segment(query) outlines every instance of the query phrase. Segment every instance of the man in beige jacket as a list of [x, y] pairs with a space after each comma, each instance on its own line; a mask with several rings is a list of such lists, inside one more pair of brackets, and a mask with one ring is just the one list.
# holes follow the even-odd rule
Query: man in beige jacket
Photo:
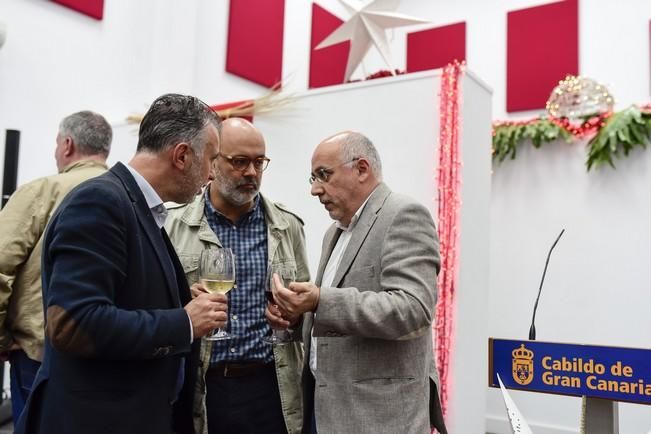
[[0, 304], [0, 360], [9, 360], [11, 367], [10, 375], [13, 420], [18, 420], [31, 389], [33, 380], [43, 356], [44, 335], [41, 280], [41, 254], [42, 240], [48, 220], [67, 193], [83, 181], [101, 174], [107, 170], [105, 161], [108, 156], [112, 139], [112, 128], [101, 115], [88, 111], [82, 111], [67, 116], [61, 121], [56, 139], [55, 159], [59, 173], [27, 183], [14, 192], [7, 204], [0, 212]]

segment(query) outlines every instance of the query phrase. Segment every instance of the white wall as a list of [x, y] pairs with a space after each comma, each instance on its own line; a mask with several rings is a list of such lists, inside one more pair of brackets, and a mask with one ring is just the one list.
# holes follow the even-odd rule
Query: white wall
[[[8, 128], [21, 130], [21, 145], [19, 165], [19, 184], [56, 171], [53, 155], [58, 124], [61, 118], [75, 111], [89, 109], [100, 112], [112, 122], [118, 123], [132, 112], [143, 112], [154, 97], [166, 91], [189, 92], [193, 90], [196, 2], [177, 2], [166, 0], [142, 0], [135, 2], [106, 2], [104, 21], [97, 21], [51, 2], [35, 0], [3, 0], [0, 18], [7, 24], [7, 42], [0, 52], [0, 132]], [[174, 24], [178, 22], [189, 23], [188, 27]]]
[[490, 201], [491, 193], [490, 154], [482, 151], [483, 144], [490, 135], [490, 123], [484, 120], [491, 114], [491, 99], [481, 82], [473, 78], [473, 74], [469, 73], [463, 78], [461, 133], [461, 194], [458, 280], [455, 292], [455, 303], [452, 359], [449, 426], [450, 433], [481, 433], [485, 428], [485, 422], [477, 423], [474, 415], [486, 413], [486, 403], [483, 395], [488, 367], [488, 359], [483, 351], [489, 334], [488, 325], [489, 316], [486, 307], [489, 301], [489, 288], [487, 284], [490, 274]]
[[[476, 291], [491, 286], [489, 334], [497, 336], [525, 337], [534, 295], [548, 246], [562, 225], [568, 229], [553, 259], [539, 315], [539, 338], [649, 347], [646, 282], [648, 278], [648, 179], [650, 154], [636, 151], [633, 158], [618, 163], [617, 172], [609, 169], [587, 174], [583, 168], [584, 148], [557, 144], [541, 151], [523, 150], [517, 160], [495, 168], [493, 179], [491, 233], [491, 279]], [[45, 0], [2, 0], [0, 19], [7, 24], [7, 42], [0, 52], [0, 131], [11, 127], [22, 131], [19, 184], [55, 171], [53, 152], [57, 124], [64, 115], [86, 108], [101, 112], [117, 125], [131, 112], [143, 112], [154, 98], [165, 91], [191, 92], [212, 104], [261, 96], [264, 88], [224, 72], [228, 0], [150, 0], [105, 2], [105, 18], [101, 23]], [[620, 1], [580, 0], [580, 72], [607, 84], [620, 107], [649, 101], [649, 25], [651, 2], [647, 0]], [[493, 113], [495, 118], [505, 118], [506, 11], [549, 2], [541, 0], [503, 0], [497, 3], [478, 0], [403, 0], [398, 11], [428, 19], [436, 26], [465, 20], [467, 24], [467, 59], [469, 67], [493, 88]], [[307, 81], [311, 1], [289, 0], [286, 5], [284, 74], [291, 77], [286, 89], [298, 91], [305, 89]], [[576, 431], [579, 405], [575, 399], [516, 393], [515, 398], [526, 416], [532, 417], [540, 433]], [[622, 404], [622, 432], [647, 432], [651, 426], [651, 408]], [[129, 128], [118, 127], [112, 160], [129, 158], [135, 142]], [[505, 414], [493, 390], [489, 391], [489, 427], [498, 432], [509, 432], [496, 418]], [[404, 31], [396, 30], [392, 36], [395, 65], [404, 66]], [[345, 12], [336, 0], [317, 0], [320, 5], [345, 19]], [[368, 74], [383, 67], [373, 51], [364, 65]], [[485, 348], [477, 348], [477, 357], [484, 357]], [[409, 108], [419, 110], [418, 100]], [[0, 147], [1, 162], [5, 147]]]
[[[99, 22], [56, 4], [39, 0], [3, 0], [0, 19], [8, 25], [7, 43], [0, 51], [0, 129], [13, 128], [22, 130], [19, 184], [55, 170], [52, 156], [56, 128], [61, 117], [74, 111], [87, 108], [99, 111], [118, 124], [130, 112], [143, 112], [154, 97], [168, 91], [191, 92], [212, 104], [257, 97], [265, 92], [264, 88], [224, 71], [228, 14], [228, 0], [190, 0], [183, 2], [170, 0], [106, 1], [104, 20]], [[619, 108], [650, 100], [648, 23], [651, 16], [651, 3], [647, 0], [627, 0], [623, 2], [604, 2], [597, 0], [580, 0], [580, 72], [606, 84], [614, 95]], [[500, 2], [473, 0], [437, 1], [403, 0], [397, 11], [430, 20], [431, 24], [400, 28], [389, 33], [395, 66], [404, 68], [405, 32], [461, 21], [467, 21], [467, 59], [469, 67], [494, 89], [493, 112], [496, 119], [505, 118], [506, 46], [506, 11], [548, 3], [544, 0], [504, 0]], [[283, 73], [288, 79], [286, 87], [290, 92], [306, 89], [308, 79], [311, 2], [306, 0], [286, 1]], [[354, 78], [385, 68], [373, 48]], [[317, 0], [318, 4], [344, 19], [346, 12], [337, 0]], [[527, 117], [533, 113], [518, 113]]]

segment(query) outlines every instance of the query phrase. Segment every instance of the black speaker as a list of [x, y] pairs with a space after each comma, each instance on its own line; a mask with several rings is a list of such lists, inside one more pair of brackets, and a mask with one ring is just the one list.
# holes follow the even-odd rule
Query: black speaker
[[2, 208], [6, 204], [10, 197], [16, 189], [17, 185], [19, 151], [20, 131], [16, 130], [6, 130], [4, 166], [2, 190]]
[[[18, 150], [20, 146], [20, 131], [16, 130], [7, 130], [5, 141], [5, 166], [2, 179], [2, 207], [4, 207], [12, 193], [16, 190], [16, 184], [18, 181]], [[4, 401], [4, 393], [0, 393], [0, 424], [4, 424], [11, 421], [11, 401]], [[0, 384], [4, 392], [5, 389], [4, 374], [7, 363], [0, 363]]]
[[[5, 148], [4, 167], [2, 189], [1, 208], [5, 205], [11, 195], [16, 190], [19, 152], [20, 131], [16, 130], [6, 130]], [[4, 393], [0, 393], [0, 424], [4, 424], [10, 421], [12, 416], [11, 407], [11, 401], [4, 401]], [[0, 363], [0, 390], [4, 391], [4, 372], [6, 363]]]

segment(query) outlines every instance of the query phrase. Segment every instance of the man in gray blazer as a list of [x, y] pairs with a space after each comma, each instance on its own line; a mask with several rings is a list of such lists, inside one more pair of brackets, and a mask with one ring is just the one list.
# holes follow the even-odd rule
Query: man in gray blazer
[[317, 196], [335, 222], [325, 234], [316, 283], [291, 283], [288, 288], [283, 287], [279, 278], [275, 279], [275, 305], [269, 305], [266, 316], [274, 327], [286, 327], [302, 319], [306, 358], [303, 380], [305, 406], [304, 433], [429, 433], [432, 426], [445, 434], [438, 395], [438, 377], [433, 356], [432, 328], [437, 292], [436, 280], [440, 264], [437, 233], [428, 209], [409, 198], [393, 192], [382, 182], [381, 165], [377, 151], [368, 138], [356, 132], [343, 132], [321, 142], [312, 155], [311, 194]]

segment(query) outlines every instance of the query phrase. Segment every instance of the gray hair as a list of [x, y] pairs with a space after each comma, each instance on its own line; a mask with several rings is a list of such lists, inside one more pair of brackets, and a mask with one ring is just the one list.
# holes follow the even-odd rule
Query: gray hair
[[102, 115], [89, 111], [81, 111], [65, 117], [60, 123], [59, 128], [59, 134], [64, 137], [70, 137], [73, 141], [79, 153], [86, 156], [102, 155], [107, 157], [109, 153], [113, 135], [111, 126]]
[[197, 155], [203, 155], [205, 127], [211, 124], [215, 126], [219, 134], [221, 130], [221, 118], [212, 108], [196, 97], [177, 94], [165, 94], [155, 100], [143, 118], [140, 125], [137, 152], [146, 151], [157, 153], [180, 142], [188, 142]]
[[378, 180], [382, 181], [382, 167], [380, 158], [376, 148], [370, 140], [362, 134], [357, 132], [349, 132], [344, 138], [341, 144], [342, 161], [352, 161], [353, 159], [362, 157], [368, 161], [373, 173]]

